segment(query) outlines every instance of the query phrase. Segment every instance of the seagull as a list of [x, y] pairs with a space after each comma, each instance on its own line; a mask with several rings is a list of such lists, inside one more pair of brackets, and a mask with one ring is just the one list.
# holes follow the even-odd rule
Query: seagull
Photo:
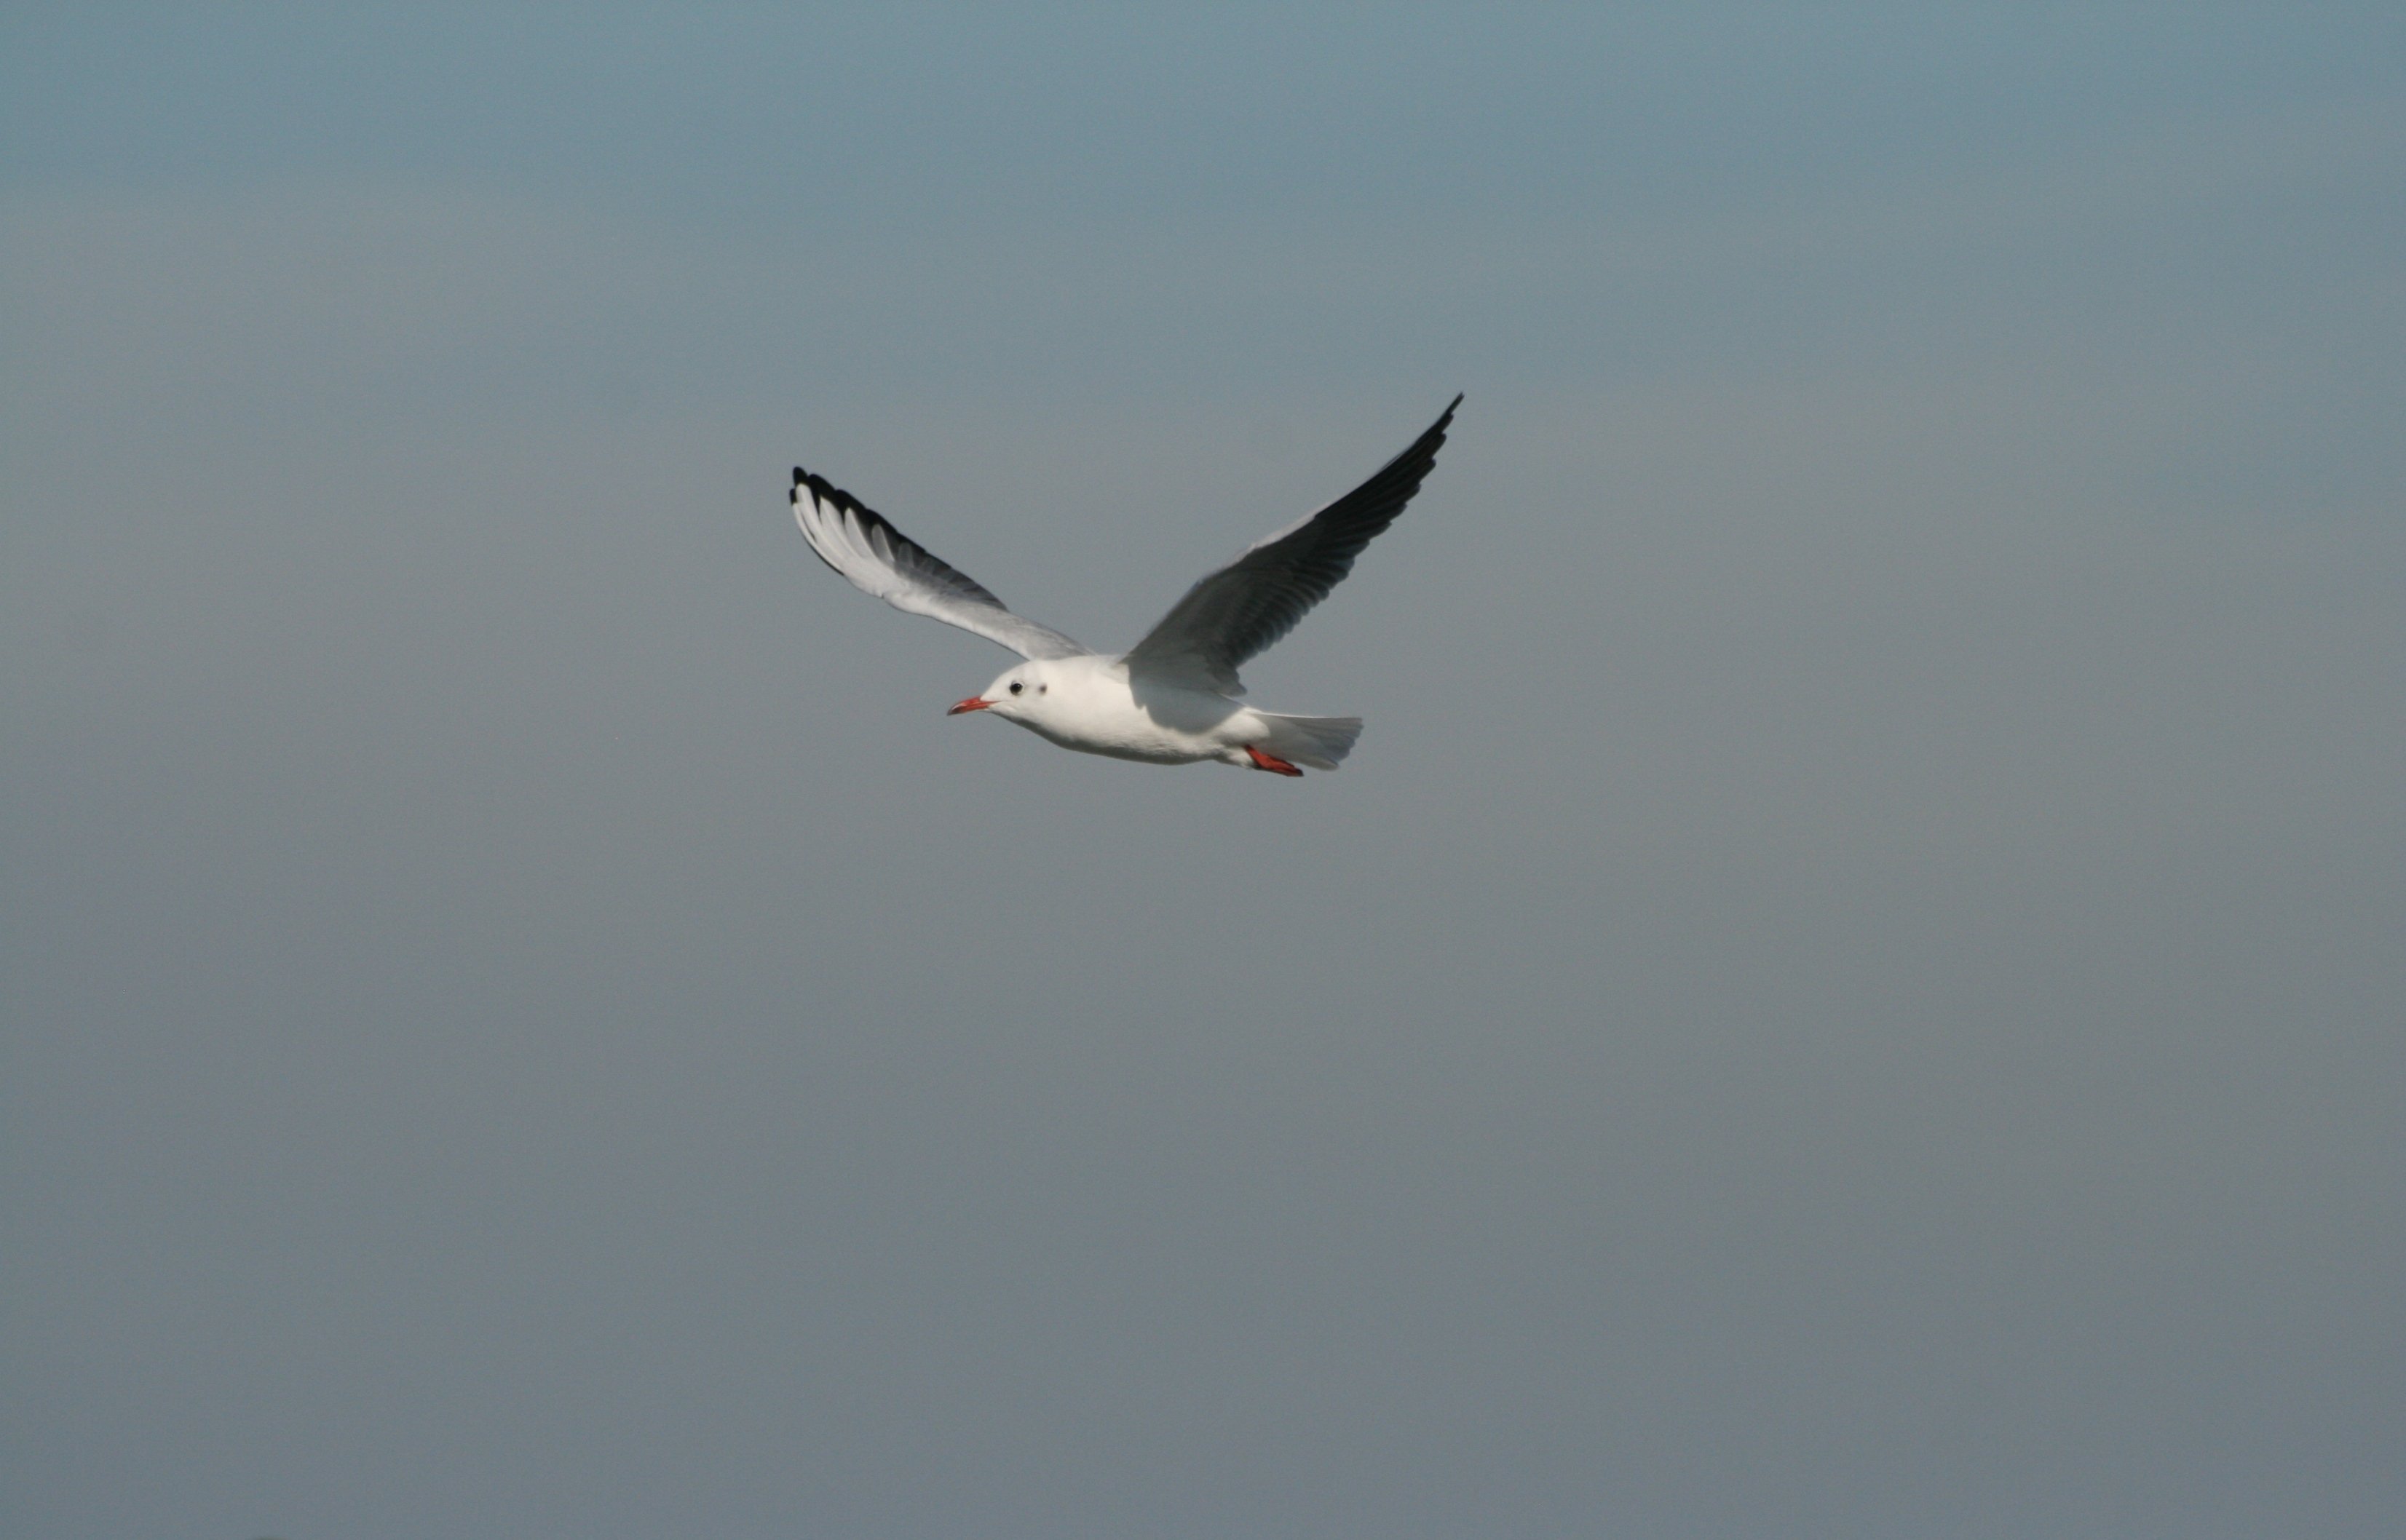
[[907, 537], [889, 521], [818, 474], [795, 467], [790, 500], [800, 532], [825, 563], [858, 588], [905, 612], [936, 618], [997, 643], [1024, 658], [984, 690], [949, 707], [948, 715], [986, 711], [1074, 751], [1159, 765], [1216, 761], [1296, 778], [1305, 767], [1334, 771], [1359, 737], [1361, 718], [1273, 714], [1242, 703], [1238, 667], [1280, 640], [1351, 571], [1356, 556], [1404, 510], [1430, 472], [1462, 397], [1458, 395], [1437, 420], [1405, 450], [1357, 487], [1298, 523], [1264, 538], [1232, 563], [1198, 581], [1132, 650], [1118, 656], [1101, 655], [1057, 631], [1011, 613], [992, 592]]

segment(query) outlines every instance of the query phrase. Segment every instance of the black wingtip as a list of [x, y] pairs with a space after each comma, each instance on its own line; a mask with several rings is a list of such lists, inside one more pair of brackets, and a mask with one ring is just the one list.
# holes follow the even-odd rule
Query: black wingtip
[[829, 504], [840, 510], [867, 516], [873, 520], [876, 516], [843, 490], [835, 487], [823, 476], [797, 465], [793, 470], [792, 498], [798, 503], [806, 489], [815, 502]]

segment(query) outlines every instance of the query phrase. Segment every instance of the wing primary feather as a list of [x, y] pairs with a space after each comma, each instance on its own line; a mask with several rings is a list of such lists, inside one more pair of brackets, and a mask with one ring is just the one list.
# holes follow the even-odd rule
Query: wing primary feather
[[[802, 467], [797, 466], [793, 468], [793, 487], [792, 501], [796, 508], [798, 524], [800, 523], [800, 508], [801, 489], [807, 487], [815, 491], [826, 486], [826, 492], [842, 496], [837, 489], [828, 486], [819, 478], [807, 472]], [[824, 565], [840, 575], [846, 575], [842, 568], [828, 558], [809, 529], [805, 524], [803, 530], [807, 544], [814, 554]]]

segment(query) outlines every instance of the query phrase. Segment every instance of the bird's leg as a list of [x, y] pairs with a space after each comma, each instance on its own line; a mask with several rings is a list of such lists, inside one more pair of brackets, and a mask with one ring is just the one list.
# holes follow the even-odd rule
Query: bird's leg
[[1293, 777], [1300, 777], [1304, 772], [1289, 762], [1266, 753], [1261, 748], [1252, 745], [1245, 745], [1245, 751], [1251, 757], [1255, 768], [1264, 770]]

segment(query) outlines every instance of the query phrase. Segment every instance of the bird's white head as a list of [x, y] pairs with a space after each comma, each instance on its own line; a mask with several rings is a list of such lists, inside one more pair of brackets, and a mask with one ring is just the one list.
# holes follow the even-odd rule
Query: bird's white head
[[977, 711], [993, 711], [997, 715], [1014, 720], [1026, 720], [1039, 713], [1046, 703], [1054, 683], [1053, 671], [1040, 660], [1030, 660], [1014, 667], [997, 678], [981, 695], [966, 699], [949, 708], [947, 715]]

